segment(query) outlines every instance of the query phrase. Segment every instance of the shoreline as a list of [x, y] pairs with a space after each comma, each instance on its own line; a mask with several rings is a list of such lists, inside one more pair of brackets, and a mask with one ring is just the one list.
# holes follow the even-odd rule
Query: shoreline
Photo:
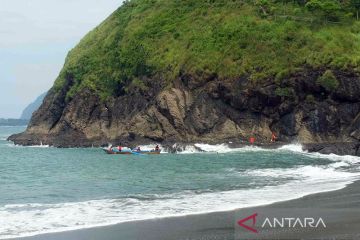
[[[346, 142], [319, 142], [305, 143], [298, 141], [282, 141], [280, 140], [273, 143], [261, 141], [256, 142], [252, 144], [245, 140], [233, 139], [223, 139], [222, 142], [213, 141], [209, 142], [180, 142], [166, 141], [158, 142], [146, 140], [140, 140], [142, 141], [125, 142], [123, 143], [128, 143], [130, 147], [148, 145], [156, 145], [160, 144], [165, 149], [167, 153], [175, 153], [183, 151], [187, 146], [191, 146], [198, 150], [195, 144], [222, 145], [226, 145], [230, 148], [240, 148], [252, 146], [267, 149], [276, 149], [287, 145], [298, 144], [302, 145], [302, 150], [311, 153], [315, 152], [323, 154], [334, 154], [342, 156], [348, 155], [360, 157], [360, 141], [355, 140]], [[57, 145], [50, 141], [31, 140], [29, 139], [20, 142], [16, 137], [25, 133], [18, 133], [6, 137], [6, 141], [12, 142], [15, 145], [27, 147], [45, 145], [57, 148], [82, 148], [105, 147], [107, 145], [98, 141], [92, 141], [88, 140], [81, 145], [74, 143], [59, 144]], [[110, 143], [113, 141], [104, 141]], [[115, 146], [118, 144], [112, 144]]]
[[[193, 147], [200, 152], [206, 152], [195, 146], [197, 144], [206, 144], [212, 146], [223, 145], [227, 145], [230, 149], [234, 149], [248, 147], [257, 147], [265, 149], [278, 149], [287, 145], [300, 144], [303, 151], [306, 151], [310, 153], [331, 154], [335, 154], [341, 156], [347, 156], [345, 155], [360, 157], [360, 142], [346, 142], [324, 143], [312, 143], [290, 142], [263, 143], [258, 143], [252, 144], [245, 142], [234, 143], [232, 142], [208, 143], [204, 142], [198, 143], [188, 142], [190, 143], [160, 143], [167, 154], [168, 153], [180, 153], [184, 151], [186, 147]], [[45, 144], [32, 144], [26, 145], [22, 144], [18, 144], [11, 140], [11, 136], [4, 139], [4, 141], [12, 142], [12, 143], [17, 146], [29, 147], [44, 146], [52, 147], [61, 149], [72, 148], [100, 148], [105, 147], [100, 145], [82, 146], [70, 146], [66, 147], [56, 146]], [[144, 143], [144, 144], [135, 145], [138, 146], [158, 145], [158, 143]]]
[[[177, 240], [194, 239], [235, 239], [235, 219], [239, 212], [244, 211], [250, 212], [255, 211], [259, 212], [265, 211], [269, 208], [282, 208], [287, 209], [306, 208], [309, 206], [316, 209], [329, 208], [336, 212], [331, 214], [337, 226], [346, 226], [342, 228], [311, 232], [303, 230], [299, 235], [303, 238], [322, 238], [345, 239], [354, 239], [360, 236], [360, 214], [353, 209], [360, 211], [360, 179], [341, 189], [337, 190], [321, 192], [286, 201], [281, 201], [270, 204], [227, 211], [215, 212], [181, 216], [167, 217], [153, 219], [124, 222], [111, 225], [79, 229], [60, 232], [48, 233], [33, 236], [16, 238], [20, 240], [59, 240], [63, 239], [72, 240], [94, 240], [99, 239], [106, 240], [125, 239], [129, 240], [136, 239], [147, 239], [151, 240], [172, 239]], [[350, 209], [351, 211], [344, 215], [336, 211], [343, 209]], [[291, 239], [291, 233], [285, 232], [282, 237]], [[352, 219], [349, 223], [347, 219]]]

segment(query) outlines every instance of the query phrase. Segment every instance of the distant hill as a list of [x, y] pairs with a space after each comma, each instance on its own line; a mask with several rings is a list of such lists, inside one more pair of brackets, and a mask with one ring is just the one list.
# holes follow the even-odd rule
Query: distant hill
[[24, 126], [28, 124], [29, 120], [25, 119], [6, 119], [0, 118], [0, 126]]
[[46, 91], [45, 93], [41, 94], [37, 99], [26, 107], [23, 111], [21, 115], [20, 119], [31, 119], [33, 112], [35, 112], [41, 105], [47, 93]]

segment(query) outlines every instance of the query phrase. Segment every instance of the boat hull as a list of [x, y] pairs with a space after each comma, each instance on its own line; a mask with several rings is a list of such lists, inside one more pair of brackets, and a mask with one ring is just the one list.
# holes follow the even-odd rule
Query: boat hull
[[110, 149], [102, 149], [108, 154], [115, 155], [119, 154], [124, 155], [139, 154], [143, 154], [152, 155], [160, 154], [160, 151], [126, 151], [122, 152], [118, 151], [114, 151]]

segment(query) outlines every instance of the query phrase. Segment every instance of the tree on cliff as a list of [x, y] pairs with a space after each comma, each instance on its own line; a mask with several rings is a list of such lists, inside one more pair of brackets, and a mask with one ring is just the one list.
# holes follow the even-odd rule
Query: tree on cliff
[[356, 14], [356, 17], [358, 21], [359, 19], [360, 3], [360, 0], [351, 0], [350, 2], [350, 6], [355, 10]]
[[338, 21], [339, 19], [339, 15], [341, 8], [342, 10], [341, 5], [339, 1], [337, 0], [311, 0], [306, 3], [306, 7], [311, 11], [321, 14], [325, 20], [326, 21], [330, 20], [334, 21]]

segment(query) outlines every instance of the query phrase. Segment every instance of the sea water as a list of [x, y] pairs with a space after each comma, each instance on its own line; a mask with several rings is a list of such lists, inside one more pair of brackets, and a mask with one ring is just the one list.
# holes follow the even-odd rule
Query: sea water
[[46, 146], [25, 147], [17, 146], [5, 140], [9, 135], [23, 131], [26, 127], [0, 127], [0, 239], [34, 235], [42, 233], [62, 231], [107, 225], [128, 221], [228, 210], [271, 203], [300, 197], [308, 194], [339, 189], [359, 178], [360, 174], [359, 166], [360, 158], [351, 156], [324, 155], [304, 152], [298, 143], [271, 150], [254, 147], [231, 149], [225, 144], [216, 145], [198, 144], [184, 148], [181, 154], [141, 155], [106, 155], [100, 148], [80, 149], [59, 149]]

